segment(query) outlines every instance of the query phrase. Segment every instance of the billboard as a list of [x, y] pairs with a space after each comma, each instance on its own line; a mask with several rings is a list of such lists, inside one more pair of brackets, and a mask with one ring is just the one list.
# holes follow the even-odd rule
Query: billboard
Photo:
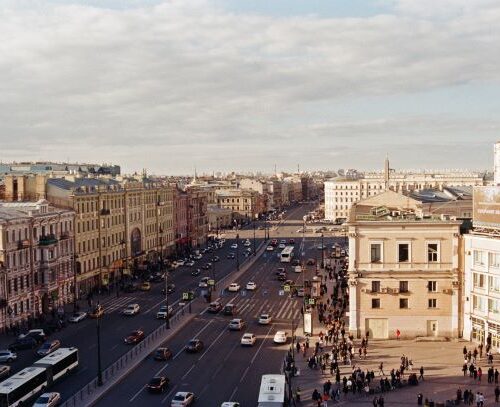
[[500, 187], [493, 186], [489, 187], [474, 187], [473, 198], [473, 227], [480, 227], [500, 229]]

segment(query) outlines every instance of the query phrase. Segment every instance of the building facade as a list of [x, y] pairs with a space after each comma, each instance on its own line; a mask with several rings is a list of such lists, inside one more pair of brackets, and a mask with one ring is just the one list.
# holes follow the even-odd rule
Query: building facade
[[55, 209], [47, 201], [41, 200], [37, 202], [0, 203], [0, 330], [20, 324], [43, 313], [47, 313], [73, 301], [74, 283], [74, 212], [69, 210]]
[[358, 338], [370, 332], [370, 338], [379, 339], [394, 338], [398, 329], [402, 338], [412, 338], [420, 336], [458, 337], [460, 325], [459, 303], [461, 298], [460, 277], [458, 265], [458, 255], [460, 222], [444, 220], [440, 217], [424, 216], [420, 202], [391, 191], [361, 201], [352, 208], [347, 226], [349, 239], [349, 331]]

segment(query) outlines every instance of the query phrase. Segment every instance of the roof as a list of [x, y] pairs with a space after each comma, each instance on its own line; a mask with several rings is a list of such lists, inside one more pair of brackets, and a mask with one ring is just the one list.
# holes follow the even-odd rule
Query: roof
[[89, 187], [94, 189], [100, 186], [120, 185], [120, 182], [114, 179], [108, 178], [77, 178], [73, 181], [62, 178], [52, 178], [47, 181], [48, 185], [52, 185], [56, 187], [61, 189], [70, 190], [77, 189], [83, 187]]

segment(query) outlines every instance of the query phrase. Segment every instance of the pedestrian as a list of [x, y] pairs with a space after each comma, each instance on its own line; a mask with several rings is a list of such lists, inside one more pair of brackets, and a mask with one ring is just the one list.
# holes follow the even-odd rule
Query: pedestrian
[[378, 407], [378, 398], [379, 397], [375, 396], [372, 402], [373, 406], [374, 407]]
[[419, 380], [424, 380], [424, 369], [422, 365], [420, 369], [420, 373]]
[[495, 402], [497, 402], [498, 404], [500, 395], [500, 390], [499, 386], [496, 386], [494, 392], [495, 398]]
[[382, 377], [383, 376], [385, 375], [383, 369], [383, 362], [381, 362], [379, 366], [379, 373]]
[[400, 340], [400, 337], [401, 333], [399, 329], [397, 329], [396, 332], [396, 336], [397, 340]]

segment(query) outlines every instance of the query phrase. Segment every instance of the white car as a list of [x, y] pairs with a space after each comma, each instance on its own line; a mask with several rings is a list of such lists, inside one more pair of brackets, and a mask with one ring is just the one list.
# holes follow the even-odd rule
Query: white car
[[287, 342], [287, 333], [284, 331], [277, 331], [275, 335], [273, 340], [275, 344], [283, 344]]
[[208, 277], [203, 277], [200, 281], [198, 285], [199, 288], [207, 288], [208, 286], [208, 282], [210, 278]]
[[183, 266], [185, 265], [185, 261], [183, 260], [177, 260], [176, 263], [178, 266]]
[[267, 246], [266, 250], [269, 251], [274, 251], [274, 247], [270, 245], [268, 246]]
[[76, 312], [69, 318], [69, 322], [73, 323], [77, 323], [82, 321], [82, 320], [86, 318], [87, 314], [86, 312]]
[[256, 340], [256, 336], [252, 333], [246, 333], [242, 336], [241, 341], [241, 345], [246, 346], [252, 346], [255, 344]]
[[302, 272], [302, 268], [299, 264], [298, 266], [295, 266], [294, 271], [296, 273], [300, 273]]
[[185, 263], [185, 265], [189, 267], [191, 267], [195, 265], [195, 262], [191, 260]]
[[251, 291], [256, 290], [257, 286], [255, 282], [254, 282], [251, 281], [246, 284], [246, 290], [250, 290]]
[[[159, 319], [166, 319], [167, 317], [167, 307], [166, 305], [162, 305], [156, 315], [156, 318]], [[169, 305], [168, 308], [168, 314], [171, 315], [172, 315], [173, 311], [173, 307]]]
[[138, 314], [140, 309], [140, 308], [139, 304], [130, 304], [123, 310], [123, 314], [125, 315], [129, 315], [129, 316]]
[[51, 392], [49, 393], [44, 393], [37, 399], [33, 405], [33, 407], [54, 407], [60, 403], [61, 401], [61, 397], [60, 393], [55, 392]]
[[220, 407], [240, 407], [240, 403], [236, 402], [223, 402]]
[[202, 258], [203, 256], [201, 254], [197, 254], [192, 257], [197, 260], [203, 259]]
[[258, 323], [261, 325], [267, 325], [271, 323], [272, 319], [271, 315], [269, 314], [261, 314], [258, 320]]
[[285, 249], [286, 245], [285, 247], [285, 244], [281, 243], [282, 244], [279, 244], [278, 248], [281, 249]]
[[238, 244], [235, 243], [230, 246], [232, 250], [233, 249], [237, 249], [238, 248]]
[[248, 240], [247, 240], [244, 242], [244, 246], [247, 247], [251, 246], [251, 242]]
[[192, 405], [194, 402], [194, 393], [188, 392], [177, 392], [173, 398], [171, 402], [171, 407], [183, 407]]
[[231, 292], [238, 292], [240, 289], [241, 288], [239, 284], [235, 283], [231, 283], [228, 287], [228, 291]]

